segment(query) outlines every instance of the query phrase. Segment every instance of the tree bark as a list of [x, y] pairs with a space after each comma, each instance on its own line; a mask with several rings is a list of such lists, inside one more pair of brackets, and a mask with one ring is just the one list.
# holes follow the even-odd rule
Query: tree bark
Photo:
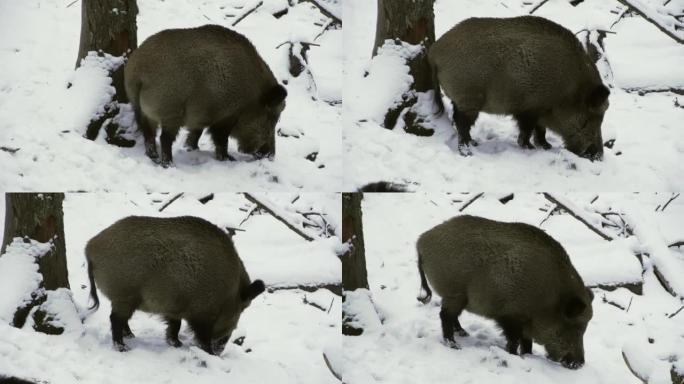
[[[372, 55], [377, 55], [378, 50], [388, 39], [395, 41], [399, 40], [414, 45], [422, 44], [424, 50], [408, 62], [410, 73], [414, 80], [409, 93], [402, 96], [404, 101], [399, 107], [389, 110], [385, 117], [384, 126], [389, 129], [393, 128], [404, 110], [403, 118], [405, 123], [405, 131], [421, 136], [431, 136], [435, 131], [421, 126], [416, 114], [411, 109], [417, 100], [414, 92], [425, 92], [439, 89], [435, 83], [427, 59], [427, 51], [435, 41], [433, 0], [378, 0], [378, 7], [375, 42]], [[439, 93], [434, 96], [439, 98]]]
[[[54, 246], [48, 253], [37, 259], [37, 262], [42, 279], [39, 289], [32, 294], [32, 302], [25, 306], [18, 309], [14, 316], [13, 326], [22, 327], [28, 315], [33, 307], [41, 305], [46, 299], [45, 290], [54, 290], [58, 288], [69, 288], [66, 254], [62, 205], [64, 193], [7, 193], [5, 198], [6, 202], [6, 211], [4, 235], [2, 253], [4, 253], [8, 245], [17, 237], [34, 240], [43, 243], [51, 242]], [[37, 320], [34, 329], [49, 333], [59, 333], [63, 331]], [[46, 314], [38, 311], [33, 319], [47, 319]]]
[[[78, 56], [76, 62], [76, 69], [81, 65], [81, 60], [87, 56], [88, 52], [95, 51], [101, 54], [108, 54], [114, 56], [125, 56], [137, 47], [137, 29], [136, 18], [138, 11], [136, 0], [82, 0], [81, 11], [81, 32]], [[124, 103], [129, 102], [124, 87], [124, 66], [121, 65], [110, 73], [116, 93], [115, 97], [106, 108], [106, 112], [100, 116], [96, 116], [89, 124], [85, 137], [94, 141], [105, 122], [110, 121], [107, 127], [107, 142], [122, 147], [132, 147], [136, 142], [120, 137], [120, 126], [111, 123], [111, 119], [118, 114], [118, 102]]]
[[362, 219], [361, 201], [363, 197], [363, 193], [343, 193], [342, 200], [342, 238], [343, 242], [349, 245], [347, 250], [342, 256], [342, 275], [343, 289], [350, 291], [360, 288], [369, 289], [367, 277]]

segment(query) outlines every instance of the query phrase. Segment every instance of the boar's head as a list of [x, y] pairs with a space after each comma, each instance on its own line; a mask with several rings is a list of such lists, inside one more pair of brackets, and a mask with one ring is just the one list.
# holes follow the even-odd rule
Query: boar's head
[[215, 322], [212, 330], [211, 345], [211, 349], [210, 353], [217, 355], [222, 353], [234, 330], [237, 326], [241, 314], [250, 304], [253, 299], [266, 289], [262, 280], [256, 280], [240, 292], [239, 303], [237, 309], [232, 305], [227, 305], [219, 315]]
[[603, 153], [603, 143], [601, 129], [604, 115], [609, 105], [608, 98], [610, 91], [601, 83], [587, 94], [582, 96], [574, 103], [557, 107], [552, 110], [540, 120], [540, 122], [560, 134], [564, 141], [567, 149], [579, 156], [588, 158], [592, 160], [601, 160]]
[[237, 141], [240, 152], [252, 154], [257, 158], [267, 157], [272, 158], [275, 156], [275, 127], [285, 106], [285, 99], [287, 95], [286, 89], [280, 85], [275, 85], [261, 97], [256, 108], [250, 108], [242, 113], [232, 133], [233, 136]]
[[594, 294], [587, 289], [587, 294], [581, 296], [573, 295], [561, 300], [555, 313], [548, 314], [534, 319], [532, 326], [532, 335], [535, 340], [546, 347], [549, 359], [561, 363], [565, 368], [576, 369], [582, 367], [585, 361], [584, 356], [583, 338], [587, 325], [593, 314], [591, 303]]

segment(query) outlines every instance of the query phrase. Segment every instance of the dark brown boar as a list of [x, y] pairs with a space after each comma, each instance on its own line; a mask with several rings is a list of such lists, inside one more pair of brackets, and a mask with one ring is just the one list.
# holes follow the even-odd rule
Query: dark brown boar
[[182, 346], [178, 336], [182, 318], [187, 321], [200, 347], [210, 354], [220, 354], [236, 326], [241, 314], [256, 296], [264, 291], [264, 283], [260, 280], [251, 281], [230, 237], [219, 228], [205, 220], [194, 217], [157, 218], [131, 216], [118, 221], [102, 231], [88, 242], [85, 250], [88, 266], [91, 296], [95, 309], [100, 306], [95, 284], [111, 300], [112, 310], [110, 316], [113, 342], [119, 350], [127, 350], [122, 337], [133, 335], [127, 322], [136, 310], [161, 315], [167, 323], [166, 339], [169, 344], [176, 347]]
[[418, 265], [422, 287], [427, 295], [418, 299], [427, 304], [431, 297], [430, 285], [443, 298], [440, 315], [444, 340], [455, 346], [454, 331], [463, 336], [468, 335], [457, 319], [464, 310], [495, 320], [501, 328], [507, 340], [507, 350], [511, 353], [531, 353], [533, 340], [545, 346], [550, 359], [559, 362], [569, 368], [578, 368], [584, 364], [583, 336], [592, 314], [592, 292], [587, 289], [562, 246], [543, 231], [527, 224], [499, 222], [472, 216], [457, 216], [422, 234], [417, 241]]

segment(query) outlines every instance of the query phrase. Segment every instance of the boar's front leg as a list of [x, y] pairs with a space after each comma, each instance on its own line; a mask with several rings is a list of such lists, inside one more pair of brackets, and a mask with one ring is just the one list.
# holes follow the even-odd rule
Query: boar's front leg
[[523, 336], [523, 327], [521, 322], [514, 319], [504, 317], [496, 319], [497, 322], [501, 328], [507, 340], [507, 345], [506, 350], [512, 354], [518, 354], [518, 349], [521, 345], [522, 341], [521, 354], [527, 353], [531, 353], [531, 340]]
[[192, 330], [195, 336], [195, 338], [201, 349], [210, 354], [215, 354], [211, 346], [212, 328], [211, 324], [203, 320], [193, 319], [188, 320], [188, 324]]
[[183, 346], [179, 339], [178, 336], [181, 325], [181, 320], [179, 319], [168, 317], [165, 317], [165, 322], [167, 323], [166, 338], [167, 343], [172, 346], [177, 348]]
[[536, 145], [541, 147], [546, 150], [550, 149], [551, 147], [550, 142], [549, 144], [545, 137], [546, 132], [546, 128], [545, 127], [538, 124], [535, 126], [534, 133], [534, 141]]
[[228, 154], [228, 139], [235, 123], [234, 119], [229, 118], [224, 120], [220, 121], [209, 127], [209, 131], [215, 146], [216, 159], [220, 161], [230, 160], [231, 161], [236, 160]]
[[531, 113], [522, 113], [514, 115], [514, 117], [517, 121], [519, 129], [518, 143], [520, 147], [527, 149], [534, 149], [534, 146], [530, 142], [533, 133], [538, 125], [537, 120], [537, 116]]

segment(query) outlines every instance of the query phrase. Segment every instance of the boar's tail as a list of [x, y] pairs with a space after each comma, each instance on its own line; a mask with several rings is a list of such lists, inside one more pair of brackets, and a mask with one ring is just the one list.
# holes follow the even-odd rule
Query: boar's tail
[[433, 63], [429, 63], [430, 70], [431, 74], [433, 89], [433, 93], [434, 101], [438, 108], [436, 115], [441, 116], [445, 109], [442, 99], [441, 95], [441, 91], [437, 74], [437, 67]]
[[432, 296], [432, 292], [428, 285], [422, 265], [422, 258], [419, 252], [418, 255], [418, 269], [421, 281], [421, 295], [423, 290], [427, 295], [423, 297], [421, 296], [417, 297], [417, 300], [424, 304], [430, 302]]
[[93, 305], [91, 307], [87, 308], [93, 312], [96, 311], [99, 307], [99, 300], [94, 279], [92, 267], [92, 263], [88, 260], [88, 274], [90, 285], [90, 296], [93, 301]]

